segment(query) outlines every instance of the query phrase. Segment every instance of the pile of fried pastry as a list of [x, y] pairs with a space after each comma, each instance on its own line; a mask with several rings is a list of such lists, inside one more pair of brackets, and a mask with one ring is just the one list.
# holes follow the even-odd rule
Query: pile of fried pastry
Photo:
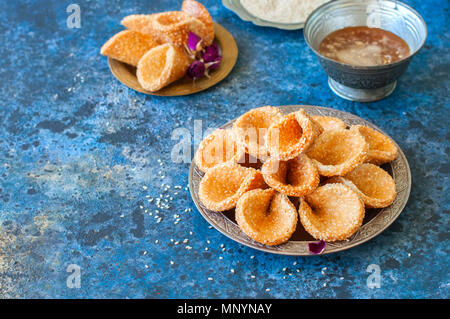
[[182, 11], [172, 11], [146, 15], [140, 14], [126, 16], [120, 23], [128, 29], [118, 33], [108, 40], [101, 48], [101, 54], [136, 67], [136, 75], [139, 83], [144, 89], [152, 92], [157, 91], [184, 76], [191, 62], [190, 58], [185, 49], [188, 42], [189, 34], [193, 33], [201, 38], [203, 47], [209, 46], [214, 40], [213, 22], [211, 16], [205, 7], [197, 1], [191, 0], [185, 0], [182, 4]]
[[396, 196], [396, 187], [393, 178], [379, 165], [393, 161], [398, 156], [398, 149], [392, 140], [378, 131], [364, 125], [353, 125], [348, 128], [342, 119], [326, 116], [309, 116], [302, 107], [296, 112], [285, 115], [277, 107], [265, 106], [250, 110], [234, 121], [232, 129], [218, 129], [204, 139], [200, 144], [194, 159], [199, 170], [204, 173], [199, 186], [199, 198], [205, 208], [218, 212], [235, 209], [235, 219], [242, 231], [255, 241], [268, 245], [277, 245], [287, 242], [297, 228], [298, 220], [307, 232], [318, 240], [335, 241], [348, 239], [361, 227], [365, 213], [365, 208], [383, 208], [392, 204]]

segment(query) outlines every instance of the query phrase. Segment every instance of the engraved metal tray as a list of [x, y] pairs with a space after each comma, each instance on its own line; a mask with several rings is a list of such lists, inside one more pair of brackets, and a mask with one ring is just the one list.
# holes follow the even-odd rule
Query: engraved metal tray
[[[339, 252], [361, 244], [373, 238], [390, 226], [401, 213], [407, 202], [411, 187], [411, 172], [406, 158], [402, 150], [396, 145], [400, 149], [397, 159], [390, 163], [380, 166], [392, 176], [396, 184], [397, 194], [395, 201], [388, 208], [378, 209], [367, 209], [362, 227], [346, 241], [327, 242], [323, 254]], [[299, 221], [296, 231], [287, 243], [276, 246], [267, 246], [254, 241], [241, 231], [234, 219], [234, 209], [226, 212], [216, 212], [206, 209], [199, 200], [198, 193], [199, 184], [203, 174], [193, 162], [190, 167], [189, 176], [189, 185], [192, 198], [200, 213], [211, 225], [223, 234], [240, 243], [258, 250], [278, 254], [298, 256], [305, 256], [310, 255], [307, 243], [316, 242], [304, 229]], [[311, 115], [322, 115], [340, 118], [349, 126], [359, 124], [368, 126], [385, 134], [381, 129], [357, 116], [343, 111], [324, 107], [299, 105], [278, 106], [285, 115], [303, 108]], [[222, 128], [230, 128], [234, 120], [224, 124]]]

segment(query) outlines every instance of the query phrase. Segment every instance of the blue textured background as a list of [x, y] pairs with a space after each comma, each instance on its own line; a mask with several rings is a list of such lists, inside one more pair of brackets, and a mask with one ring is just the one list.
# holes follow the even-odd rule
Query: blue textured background
[[[412, 62], [392, 95], [381, 102], [362, 104], [343, 100], [333, 95], [327, 86], [327, 78], [304, 41], [302, 31], [286, 31], [257, 27], [241, 20], [217, 1], [204, 1], [214, 18], [234, 35], [241, 53], [233, 71], [223, 82], [208, 90], [191, 96], [170, 98], [146, 96], [124, 87], [110, 74], [105, 57], [99, 55], [99, 48], [108, 38], [121, 29], [120, 20], [125, 15], [178, 9], [181, 1], [77, 1], [81, 8], [81, 29], [67, 29], [66, 22], [68, 1], [0, 1], [0, 297], [118, 297], [122, 298], [151, 297], [245, 297], [312, 298], [316, 297], [391, 298], [449, 298], [449, 136], [449, 64], [448, 1], [406, 1], [422, 14], [428, 25], [429, 35], [425, 46]], [[297, 258], [266, 254], [237, 244], [211, 228], [196, 210], [186, 187], [189, 164], [171, 163], [170, 152], [177, 140], [171, 140], [172, 131], [181, 126], [193, 131], [194, 120], [203, 120], [203, 129], [217, 126], [256, 106], [302, 103], [328, 106], [354, 113], [378, 125], [398, 142], [406, 154], [412, 171], [413, 185], [410, 200], [398, 220], [380, 236], [358, 247], [338, 254], [308, 258]], [[69, 289], [66, 285], [68, 264], [81, 266], [81, 289]], [[381, 269], [381, 289], [368, 289], [366, 267], [377, 263]], [[167, 200], [170, 207], [155, 213], [156, 205], [147, 200], [161, 195]], [[176, 225], [173, 214], [179, 214], [181, 219]], [[166, 192], [164, 184], [172, 186]], [[155, 215], [162, 216], [158, 224]]]

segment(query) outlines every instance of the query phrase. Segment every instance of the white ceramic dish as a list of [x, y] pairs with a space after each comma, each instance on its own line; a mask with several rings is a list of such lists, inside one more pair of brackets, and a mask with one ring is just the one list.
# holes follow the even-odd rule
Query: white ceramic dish
[[298, 23], [294, 23], [290, 24], [286, 23], [280, 23], [268, 21], [257, 17], [248, 12], [245, 8], [241, 3], [240, 0], [222, 0], [223, 5], [230, 10], [237, 14], [242, 20], [251, 22], [254, 24], [259, 26], [270, 27], [286, 30], [295, 30], [303, 28], [306, 20]]

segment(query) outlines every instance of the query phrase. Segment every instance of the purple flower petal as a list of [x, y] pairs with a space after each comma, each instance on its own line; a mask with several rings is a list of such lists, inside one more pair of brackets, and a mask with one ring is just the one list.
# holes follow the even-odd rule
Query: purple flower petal
[[205, 63], [212, 62], [216, 61], [220, 56], [218, 46], [215, 44], [211, 44], [210, 46], [206, 47], [202, 57]]
[[326, 245], [325, 241], [322, 240], [318, 242], [308, 243], [309, 251], [312, 254], [317, 255], [322, 253], [325, 249]]
[[222, 56], [219, 56], [215, 61], [208, 63], [208, 68], [209, 70], [213, 70], [217, 69], [220, 64], [221, 60], [222, 60]]
[[201, 39], [199, 36], [192, 32], [189, 32], [188, 41], [188, 46], [190, 50], [194, 51], [198, 51], [202, 48], [198, 46], [201, 41]]
[[205, 66], [203, 62], [199, 61], [194, 61], [188, 68], [186, 74], [189, 78], [194, 79], [203, 77], [205, 73]]

